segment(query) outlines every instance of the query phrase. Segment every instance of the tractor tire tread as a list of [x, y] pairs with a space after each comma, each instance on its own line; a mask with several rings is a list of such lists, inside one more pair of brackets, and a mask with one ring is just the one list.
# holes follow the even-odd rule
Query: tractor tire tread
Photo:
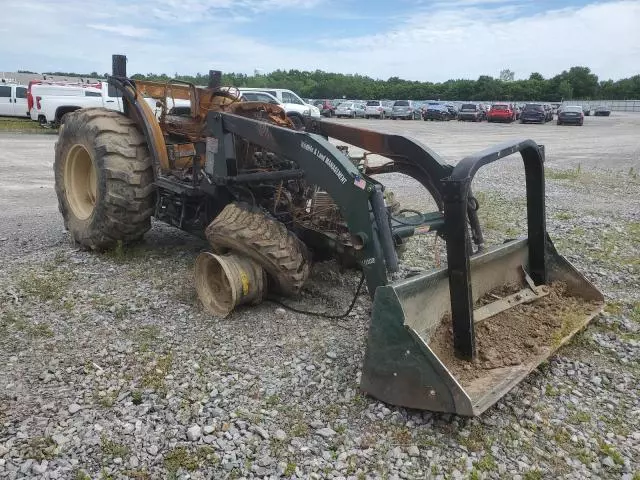
[[305, 245], [290, 231], [281, 223], [262, 210], [243, 203], [230, 203], [222, 211], [208, 226], [205, 233], [208, 240], [215, 249], [229, 249], [236, 252], [245, 254], [262, 265], [275, 283], [278, 290], [282, 293], [290, 295], [297, 294], [308, 277], [310, 269], [309, 256]]
[[[132, 243], [141, 239], [151, 226], [151, 217], [154, 213], [156, 189], [150, 155], [143, 135], [132, 120], [121, 113], [101, 108], [78, 109], [68, 114], [60, 130], [55, 149], [54, 169], [56, 178], [55, 186], [59, 207], [66, 226], [77, 243], [92, 250], [103, 250], [114, 247], [118, 242]], [[99, 180], [99, 191], [93, 213], [87, 220], [79, 220], [74, 217], [66, 198], [64, 178], [64, 164], [69, 148], [78, 143], [93, 153], [92, 158]]]

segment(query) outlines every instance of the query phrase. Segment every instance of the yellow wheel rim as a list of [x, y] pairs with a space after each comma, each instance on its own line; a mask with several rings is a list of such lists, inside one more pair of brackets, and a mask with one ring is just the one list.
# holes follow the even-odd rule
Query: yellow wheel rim
[[66, 195], [69, 205], [74, 215], [80, 220], [86, 220], [92, 215], [95, 208], [97, 193], [97, 173], [94, 162], [86, 148], [82, 145], [76, 144], [70, 149], [65, 163], [64, 180]]

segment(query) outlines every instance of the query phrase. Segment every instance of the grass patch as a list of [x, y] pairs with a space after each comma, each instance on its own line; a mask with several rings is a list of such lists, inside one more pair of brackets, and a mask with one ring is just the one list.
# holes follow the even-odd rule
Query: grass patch
[[582, 449], [575, 453], [575, 456], [585, 465], [590, 466], [590, 465], [594, 460], [594, 458], [593, 453], [588, 450], [584, 449]]
[[102, 255], [106, 258], [120, 264], [126, 264], [134, 262], [142, 262], [148, 260], [151, 256], [153, 252], [143, 245], [138, 244], [134, 245], [125, 245], [120, 239], [115, 246], [110, 249], [104, 251]]
[[286, 477], [290, 477], [294, 475], [297, 467], [296, 463], [292, 462], [288, 462], [286, 467], [284, 471], [284, 476]]
[[600, 453], [611, 458], [616, 465], [624, 465], [624, 460], [621, 454], [612, 446], [603, 441], [599, 442], [599, 449]]
[[483, 231], [495, 232], [502, 240], [505, 236], [509, 238], [516, 237], [525, 232], [525, 225], [522, 220], [526, 221], [526, 202], [524, 198], [506, 199], [494, 192], [476, 192], [475, 195], [479, 205], [478, 215]]
[[53, 439], [49, 436], [39, 436], [28, 439], [24, 457], [33, 459], [39, 462], [43, 460], [51, 460], [57, 456], [57, 447]]
[[31, 339], [50, 338], [54, 336], [54, 333], [50, 326], [46, 323], [30, 323], [30, 318], [24, 314], [15, 310], [9, 310], [2, 313], [0, 317], [0, 334], [6, 336], [10, 331], [21, 332]]
[[162, 332], [161, 328], [156, 325], [142, 325], [133, 330], [132, 335], [134, 342], [138, 344], [141, 349], [146, 350], [151, 346], [155, 344], [162, 339]]
[[141, 391], [139, 390], [135, 390], [131, 393], [132, 403], [135, 405], [139, 405], [143, 403], [143, 396]]
[[487, 437], [483, 427], [480, 425], [472, 425], [469, 432], [469, 435], [467, 436], [458, 435], [458, 442], [465, 447], [471, 451], [480, 451], [487, 447], [488, 436]]
[[566, 430], [562, 429], [563, 430], [559, 430], [554, 433], [553, 438], [558, 445], [563, 445], [567, 444], [570, 440], [570, 435]]
[[523, 480], [542, 480], [543, 477], [542, 472], [538, 469], [533, 469], [524, 473], [523, 478]]
[[575, 412], [568, 418], [569, 422], [573, 424], [587, 423], [591, 420], [591, 416], [589, 413], [585, 412]]
[[605, 304], [604, 310], [608, 313], [616, 315], [617, 314], [621, 313], [622, 309], [622, 304], [619, 302], [610, 301]]
[[474, 467], [481, 471], [486, 472], [495, 471], [497, 468], [497, 464], [493, 456], [489, 453], [487, 453], [479, 460], [474, 463]]
[[392, 433], [392, 437], [395, 445], [411, 445], [413, 442], [413, 438], [410, 430], [406, 427], [400, 427], [395, 429]]
[[584, 305], [580, 304], [575, 306], [575, 310], [564, 311], [560, 319], [562, 322], [560, 329], [554, 332], [551, 339], [553, 348], [560, 346], [567, 336], [571, 334], [575, 330], [580, 327], [588, 311], [588, 305]]
[[564, 211], [566, 212], [559, 212], [554, 215], [555, 219], [564, 221], [573, 219], [575, 216], [574, 214]]
[[97, 404], [105, 408], [112, 408], [115, 403], [119, 394], [119, 391], [108, 392], [103, 395], [99, 395], [99, 392], [96, 391], [94, 394], [94, 398]]
[[143, 387], [152, 389], [158, 392], [162, 392], [166, 391], [165, 378], [168, 374], [172, 365], [173, 357], [171, 351], [165, 355], [159, 357], [154, 363], [143, 375], [141, 379], [141, 383]]
[[23, 273], [18, 279], [17, 284], [24, 297], [42, 301], [49, 301], [60, 300], [67, 292], [72, 278], [72, 274], [53, 267], [49, 269], [39, 272], [31, 271]]
[[545, 395], [551, 397], [555, 397], [561, 394], [560, 390], [556, 388], [549, 384], [547, 384], [545, 388]]
[[569, 180], [574, 181], [579, 179], [582, 174], [581, 165], [579, 164], [575, 169], [563, 170], [558, 170], [550, 168], [545, 168], [545, 176], [547, 179], [564, 180]]
[[83, 470], [79, 469], [74, 472], [73, 477], [74, 480], [92, 480], [91, 477]]
[[281, 404], [281, 399], [279, 395], [275, 394], [273, 395], [267, 396], [265, 399], [265, 403], [268, 407], [272, 408], [277, 406]]
[[119, 458], [124, 459], [128, 458], [130, 453], [130, 449], [126, 445], [120, 444], [110, 439], [103, 435], [101, 438], [101, 442], [100, 445], [103, 455], [107, 456], [111, 458]]
[[57, 134], [57, 129], [47, 129], [40, 126], [38, 122], [33, 121], [29, 118], [0, 117], [0, 132], [7, 132], [16, 133], [20, 132], [46, 134]]
[[169, 451], [164, 458], [164, 465], [170, 474], [174, 474], [180, 469], [190, 471], [194, 471], [203, 466], [214, 466], [219, 463], [219, 459], [212, 446], [202, 446], [193, 451], [191, 451], [182, 445]]

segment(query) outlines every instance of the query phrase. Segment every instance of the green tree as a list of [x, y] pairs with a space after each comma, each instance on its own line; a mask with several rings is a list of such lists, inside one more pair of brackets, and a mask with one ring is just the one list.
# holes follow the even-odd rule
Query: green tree
[[591, 98], [596, 96], [599, 84], [597, 75], [591, 73], [590, 69], [587, 67], [571, 67], [567, 73], [566, 77], [573, 88], [576, 98]]
[[567, 80], [562, 80], [559, 85], [558, 89], [558, 93], [561, 95], [561, 99], [563, 100], [567, 100], [572, 99], [573, 95], [573, 89], [571, 83]]
[[504, 69], [500, 71], [500, 75], [499, 78], [504, 82], [509, 82], [514, 81], [515, 77], [515, 73], [509, 69]]

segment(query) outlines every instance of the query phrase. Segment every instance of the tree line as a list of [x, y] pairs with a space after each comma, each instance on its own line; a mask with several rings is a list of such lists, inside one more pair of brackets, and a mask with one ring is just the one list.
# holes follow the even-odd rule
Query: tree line
[[[527, 79], [513, 80], [513, 72], [504, 69], [499, 78], [483, 75], [476, 80], [458, 79], [438, 83], [402, 80], [398, 77], [392, 77], [386, 80], [376, 79], [367, 76], [335, 73], [321, 71], [277, 70], [267, 74], [257, 74], [227, 73], [222, 75], [222, 84], [240, 87], [256, 87], [287, 88], [295, 91], [304, 98], [313, 98], [408, 99], [485, 100], [538, 100], [552, 102], [575, 99], [591, 100], [606, 99], [611, 100], [640, 99], [640, 75], [618, 80], [601, 80], [587, 67], [576, 66], [550, 78], [545, 78], [539, 73], [532, 73]], [[207, 85], [208, 75], [199, 73], [195, 75], [175, 75], [173, 78], [201, 85]], [[145, 75], [137, 74], [131, 78], [161, 81], [169, 81], [172, 77], [150, 73]]]
[[[267, 74], [257, 74], [227, 73], [222, 75], [222, 84], [240, 87], [254, 87], [287, 88], [295, 91], [304, 98], [414, 99], [479, 100], [537, 100], [555, 102], [574, 99], [589, 100], [611, 100], [640, 99], [640, 75], [618, 80], [601, 80], [587, 67], [577, 66], [546, 79], [539, 73], [533, 73], [526, 79], [514, 80], [514, 73], [509, 70], [503, 70], [498, 78], [482, 75], [477, 80], [459, 79], [436, 83], [405, 80], [395, 77], [384, 80], [361, 75], [343, 74], [320, 71], [277, 70]], [[172, 78], [165, 74], [134, 74], [133, 79], [144, 79], [165, 82], [172, 79], [186, 81], [199, 85], [207, 85], [208, 74], [184, 75], [175, 74]], [[105, 78], [107, 74], [101, 75], [96, 72], [81, 74], [66, 72], [44, 72], [51, 75], [73, 77]]]

